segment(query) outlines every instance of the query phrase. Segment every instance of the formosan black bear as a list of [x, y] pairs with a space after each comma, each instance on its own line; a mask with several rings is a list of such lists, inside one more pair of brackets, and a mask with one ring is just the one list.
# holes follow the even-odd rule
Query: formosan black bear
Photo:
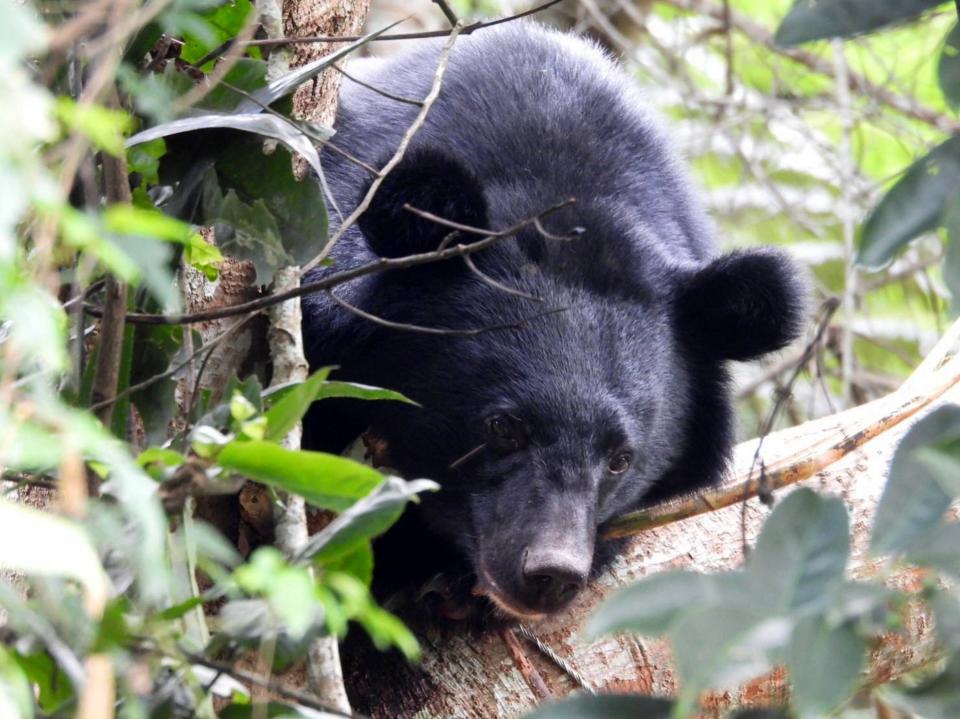
[[[542, 218], [542, 232], [533, 224], [471, 256], [473, 268], [461, 258], [363, 277], [333, 290], [345, 302], [392, 322], [455, 330], [499, 328], [477, 333], [428, 334], [388, 328], [361, 317], [322, 293], [304, 298], [304, 330], [312, 366], [339, 365], [338, 378], [400, 390], [418, 403], [342, 401], [318, 403], [306, 422], [309, 447], [337, 452], [365, 430], [386, 448], [388, 464], [408, 477], [429, 477], [442, 484], [376, 544], [376, 589], [421, 583], [438, 572], [460, 580], [462, 589], [485, 596], [510, 617], [529, 618], [560, 609], [583, 587], [596, 561], [598, 528], [615, 516], [718, 480], [733, 441], [733, 410], [728, 388], [728, 360], [750, 360], [787, 345], [802, 329], [805, 288], [799, 269], [780, 251], [756, 248], [718, 256], [709, 222], [663, 129], [626, 74], [589, 41], [519, 21], [458, 38], [452, 50], [442, 89], [423, 126], [358, 223], [343, 236], [331, 254], [333, 266], [317, 269], [311, 280], [374, 260], [434, 250], [452, 230], [404, 210], [405, 204], [472, 227], [500, 231], [569, 198], [576, 202]], [[391, 157], [419, 109], [344, 80], [333, 144], [378, 169]], [[394, 95], [422, 100], [432, 84], [441, 43], [417, 43], [397, 58], [355, 62], [351, 74]], [[356, 207], [372, 181], [368, 171], [328, 148], [322, 157], [326, 180], [344, 214]], [[462, 233], [453, 242], [476, 241], [478, 237]]]

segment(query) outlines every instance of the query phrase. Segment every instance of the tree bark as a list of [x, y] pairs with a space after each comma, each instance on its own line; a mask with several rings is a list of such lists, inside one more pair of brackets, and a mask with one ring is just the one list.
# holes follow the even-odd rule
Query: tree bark
[[[570, 609], [531, 628], [534, 633], [569, 664], [596, 691], [673, 696], [679, 683], [666, 642], [634, 636], [606, 637], [592, 643], [584, 638], [584, 625], [600, 602], [618, 589], [650, 574], [682, 568], [711, 573], [733, 569], [742, 564], [744, 541], [753, 544], [770, 510], [755, 498], [744, 504], [736, 504], [650, 529], [631, 539], [621, 556], [594, 581]], [[449, 628], [437, 628], [421, 638], [425, 654], [421, 666], [404, 668], [404, 676], [387, 678], [374, 667], [363, 667], [347, 678], [356, 709], [373, 717], [438, 716], [466, 719], [513, 718], [539, 705], [544, 689], [557, 698], [579, 689], [570, 674], [560, 670], [522, 636], [517, 643], [496, 633], [472, 635]], [[887, 477], [888, 464], [902, 436], [917, 419], [943, 403], [960, 402], [960, 357], [955, 356], [936, 370], [927, 361], [901, 389], [882, 400], [765, 437], [761, 454], [767, 467], [776, 465], [781, 458], [801, 456], [804, 446], [819, 452], [830, 437], [849, 438], [866, 418], [883, 419], [909, 398], [922, 398], [912, 415], [805, 479], [775, 494], [777, 500], [800, 485], [842, 498], [850, 513], [852, 532], [850, 574], [857, 579], [871, 577], [873, 561], [866, 553], [872, 517]], [[935, 643], [930, 618], [917, 609], [901, 632], [884, 634], [871, 653], [868, 683], [882, 683], [926, 662]], [[785, 703], [789, 695], [789, 677], [779, 668], [733, 690], [707, 693], [702, 700], [702, 717], [720, 718], [733, 707], [754, 707]], [[758, 440], [751, 440], [736, 447], [731, 482], [743, 481], [749, 473]], [[894, 577], [893, 583], [908, 591], [919, 587], [917, 574], [907, 571]], [[955, 346], [958, 324], [944, 340]]]

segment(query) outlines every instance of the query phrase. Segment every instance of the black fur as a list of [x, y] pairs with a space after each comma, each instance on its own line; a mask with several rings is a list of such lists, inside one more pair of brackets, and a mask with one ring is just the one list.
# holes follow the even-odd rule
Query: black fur
[[[377, 545], [377, 580], [380, 590], [429, 580], [437, 571], [453, 578], [449, 586], [480, 586], [510, 612], [532, 613], [556, 610], [585, 575], [582, 567], [598, 564], [597, 529], [620, 513], [718, 481], [734, 438], [725, 360], [751, 358], [780, 347], [799, 333], [805, 299], [800, 273], [783, 253], [762, 249], [717, 258], [710, 226], [665, 136], [628, 78], [592, 44], [530, 24], [516, 23], [458, 39], [440, 95], [402, 164], [388, 178], [359, 228], [350, 228], [333, 252], [334, 267], [318, 269], [318, 277], [374, 260], [434, 249], [448, 232], [402, 210], [405, 202], [470, 225], [505, 228], [571, 196], [577, 202], [543, 219], [548, 232], [561, 235], [582, 227], [576, 240], [549, 239], [531, 227], [473, 257], [481, 273], [541, 301], [503, 292], [472, 272], [461, 260], [361, 278], [334, 290], [350, 303], [391, 321], [457, 330], [515, 326], [511, 329], [441, 336], [389, 329], [358, 317], [323, 295], [304, 298], [305, 332], [312, 366], [340, 365], [339, 378], [400, 389], [422, 406], [383, 402], [318, 402], [306, 424], [308, 446], [335, 452], [366, 429], [388, 448], [388, 463], [408, 477], [434, 477], [444, 488], [411, 510]], [[369, 163], [382, 164], [393, 152], [417, 110], [345, 81], [334, 142]], [[366, 81], [403, 97], [425, 97], [430, 85], [440, 46], [431, 43], [388, 61], [364, 61], [352, 69]], [[327, 179], [344, 211], [354, 207], [370, 183], [366, 172], [328, 151], [322, 157]], [[629, 468], [615, 475], [609, 468], [624, 451], [633, 455]], [[484, 448], [454, 469], [450, 465], [480, 445]]]

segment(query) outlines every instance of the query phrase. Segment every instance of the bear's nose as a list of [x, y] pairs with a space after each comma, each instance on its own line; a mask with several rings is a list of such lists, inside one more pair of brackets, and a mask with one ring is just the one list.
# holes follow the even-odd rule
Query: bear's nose
[[571, 600], [585, 584], [589, 571], [589, 563], [581, 558], [562, 550], [528, 548], [523, 559], [523, 576], [527, 591], [534, 599], [535, 603], [548, 611], [557, 608]]

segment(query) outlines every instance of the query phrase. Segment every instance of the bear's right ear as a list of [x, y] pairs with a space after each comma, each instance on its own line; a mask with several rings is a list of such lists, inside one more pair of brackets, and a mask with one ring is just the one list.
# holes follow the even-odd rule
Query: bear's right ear
[[808, 288], [802, 271], [784, 252], [766, 248], [734, 252], [717, 258], [682, 281], [676, 299], [677, 319], [681, 336], [693, 344], [701, 355], [709, 359], [749, 360], [784, 347], [801, 333], [806, 317]]
[[439, 150], [409, 150], [402, 161], [386, 176], [375, 194], [369, 207], [358, 220], [358, 224], [371, 250], [379, 256], [393, 258], [436, 250], [442, 241], [452, 230], [448, 227], [425, 218], [404, 208], [406, 204], [447, 220], [480, 228], [488, 227], [487, 208], [480, 183], [472, 173], [458, 161]]

